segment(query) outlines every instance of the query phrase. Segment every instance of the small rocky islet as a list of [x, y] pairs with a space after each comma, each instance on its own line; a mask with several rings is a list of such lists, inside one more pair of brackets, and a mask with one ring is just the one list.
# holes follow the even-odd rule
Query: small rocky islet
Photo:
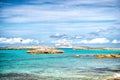
[[27, 53], [34, 54], [50, 54], [63, 53], [64, 51], [63, 50], [59, 50], [55, 48], [46, 48], [44, 49], [36, 49], [27, 51]]

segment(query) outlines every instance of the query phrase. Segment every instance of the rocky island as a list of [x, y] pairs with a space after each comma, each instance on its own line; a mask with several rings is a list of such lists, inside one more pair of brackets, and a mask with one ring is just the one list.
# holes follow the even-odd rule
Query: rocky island
[[44, 54], [42, 53], [46, 54], [50, 54], [61, 53], [65, 52], [63, 50], [59, 50], [56, 48], [40, 48], [38, 49], [30, 50], [26, 53], [35, 54]]

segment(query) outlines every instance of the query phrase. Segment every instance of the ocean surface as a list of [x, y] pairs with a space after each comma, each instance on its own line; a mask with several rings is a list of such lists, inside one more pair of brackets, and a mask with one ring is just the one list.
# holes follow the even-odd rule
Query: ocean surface
[[[91, 56], [86, 57], [85, 55], [104, 54], [120, 54], [120, 50], [73, 50], [69, 48], [62, 48], [60, 49], [66, 51], [62, 54], [39, 54], [35, 55], [29, 54], [28, 55], [27, 50], [0, 50], [0, 80], [103, 80], [111, 77], [120, 76], [120, 58], [114, 58], [98, 59]], [[76, 55], [81, 55], [81, 57], [76, 57]]]

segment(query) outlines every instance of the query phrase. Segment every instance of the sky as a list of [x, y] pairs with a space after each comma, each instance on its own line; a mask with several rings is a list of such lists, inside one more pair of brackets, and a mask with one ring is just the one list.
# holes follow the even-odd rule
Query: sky
[[120, 0], [1, 0], [0, 3], [0, 46], [24, 45], [36, 45], [57, 46], [81, 46], [100, 47], [120, 47], [120, 15], [119, 17], [120, 11]]

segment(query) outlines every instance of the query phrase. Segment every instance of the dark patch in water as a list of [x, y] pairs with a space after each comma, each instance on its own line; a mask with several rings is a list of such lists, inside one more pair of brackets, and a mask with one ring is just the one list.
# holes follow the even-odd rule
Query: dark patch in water
[[8, 73], [4, 74], [0, 74], [0, 80], [47, 80], [45, 78], [41, 78], [32, 74], [20, 73]]
[[117, 69], [120, 69], [120, 65], [116, 65], [115, 66], [119, 68]]
[[60, 66], [60, 68], [69, 68], [65, 66], [64, 66]]
[[110, 69], [106, 68], [96, 68], [93, 70], [100, 71], [108, 71]]
[[0, 77], [19, 77], [17, 76], [21, 77], [19, 76], [29, 77], [30, 75], [29, 74], [25, 74], [24, 72], [24, 74], [14, 73], [10, 73], [6, 74], [0, 74]]
[[71, 77], [67, 78], [61, 77], [56, 77], [48, 76], [44, 77], [46, 76], [42, 77], [39, 77], [32, 74], [20, 73], [8, 73], [6, 74], [0, 74], [0, 80], [83, 80], [80, 78], [75, 78]]
[[117, 70], [110, 70], [108, 71], [115, 72], [120, 72], [120, 69], [115, 69]]
[[103, 68], [95, 68], [95, 70], [94, 68], [95, 72], [99, 72], [100, 73], [108, 71], [113, 72], [120, 72], [120, 69], [115, 69]]

